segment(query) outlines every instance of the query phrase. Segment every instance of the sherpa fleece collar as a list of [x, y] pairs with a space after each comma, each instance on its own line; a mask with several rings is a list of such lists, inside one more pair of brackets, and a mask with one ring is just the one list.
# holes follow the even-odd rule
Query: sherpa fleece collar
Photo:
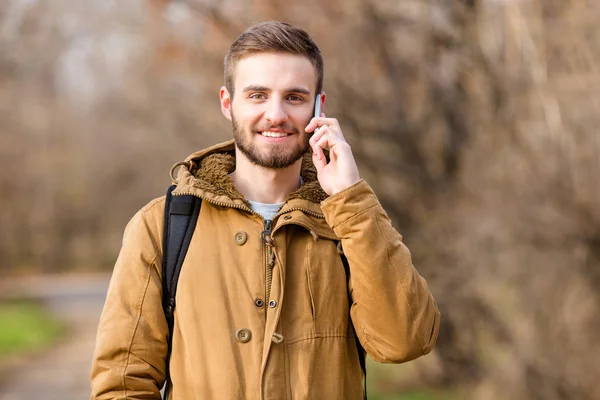
[[[235, 170], [235, 147], [233, 139], [192, 154], [186, 158], [184, 162], [178, 164], [184, 165], [179, 170], [176, 180], [177, 186], [173, 194], [191, 194], [199, 196], [216, 204], [238, 207], [243, 205], [249, 208], [250, 206], [243, 196], [234, 186], [228, 174]], [[317, 173], [312, 160], [312, 155], [310, 151], [303, 157], [301, 173], [304, 184], [296, 191], [289, 194], [286, 200], [287, 204], [296, 203], [295, 206], [300, 206], [322, 215], [319, 204], [328, 197], [321, 187], [317, 179]]]

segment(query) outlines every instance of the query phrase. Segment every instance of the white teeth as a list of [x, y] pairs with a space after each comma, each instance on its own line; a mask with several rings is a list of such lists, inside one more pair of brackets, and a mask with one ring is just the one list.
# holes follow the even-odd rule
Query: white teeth
[[281, 132], [276, 132], [264, 131], [260, 134], [266, 137], [270, 137], [277, 138], [288, 136], [288, 134]]

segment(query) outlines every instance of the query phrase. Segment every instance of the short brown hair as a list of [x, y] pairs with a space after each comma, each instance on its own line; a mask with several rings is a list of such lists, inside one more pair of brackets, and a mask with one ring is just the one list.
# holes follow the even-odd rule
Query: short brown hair
[[233, 98], [234, 89], [234, 70], [238, 61], [252, 54], [268, 52], [282, 52], [306, 56], [311, 61], [317, 73], [316, 93], [321, 93], [323, 81], [323, 58], [320, 49], [305, 31], [284, 22], [274, 21], [268, 21], [251, 26], [234, 41], [225, 57], [224, 70], [225, 86]]

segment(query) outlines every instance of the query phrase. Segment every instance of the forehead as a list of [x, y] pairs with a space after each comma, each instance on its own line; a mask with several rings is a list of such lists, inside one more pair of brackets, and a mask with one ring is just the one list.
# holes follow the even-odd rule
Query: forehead
[[235, 67], [234, 83], [236, 92], [242, 90], [246, 87], [252, 85], [263, 86], [275, 91], [298, 87], [303, 88], [312, 92], [316, 91], [317, 74], [315, 68], [307, 57], [300, 55], [284, 53], [261, 53], [248, 56], [240, 60]]

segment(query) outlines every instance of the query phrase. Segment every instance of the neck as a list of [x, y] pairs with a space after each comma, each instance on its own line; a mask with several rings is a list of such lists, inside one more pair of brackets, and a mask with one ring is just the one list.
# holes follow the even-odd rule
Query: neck
[[302, 158], [289, 167], [281, 169], [270, 169], [258, 166], [249, 160], [236, 148], [236, 170], [231, 174], [231, 178], [235, 187], [246, 199], [261, 203], [272, 204], [283, 203], [288, 195], [299, 188], [300, 184], [300, 175]]

